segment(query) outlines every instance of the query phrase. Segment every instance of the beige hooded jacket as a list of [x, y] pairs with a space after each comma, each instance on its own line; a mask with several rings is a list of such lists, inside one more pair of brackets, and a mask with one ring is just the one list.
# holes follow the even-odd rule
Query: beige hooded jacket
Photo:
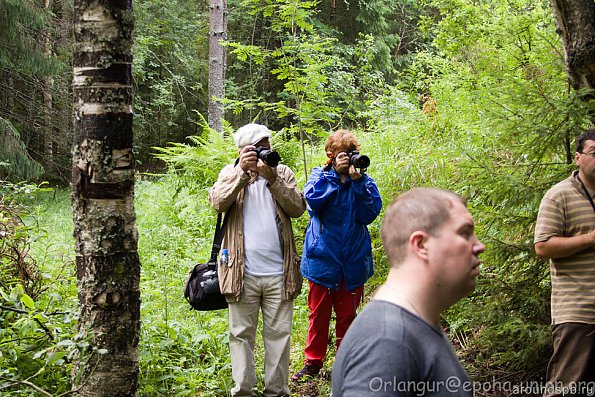
[[[243, 287], [245, 255], [244, 257], [243, 218], [244, 188], [256, 179], [256, 175], [251, 176], [245, 173], [239, 166], [227, 165], [220, 173], [217, 181], [209, 191], [209, 200], [212, 207], [219, 213], [225, 212], [228, 220], [223, 241], [222, 248], [228, 248], [229, 257], [227, 266], [219, 266], [219, 281], [221, 290], [229, 301], [239, 301]], [[301, 191], [298, 187], [294, 174], [289, 167], [281, 164], [277, 166], [278, 177], [275, 182], [267, 185], [276, 205], [277, 220], [284, 258], [284, 300], [292, 299], [299, 294], [302, 284], [302, 277], [300, 271], [300, 257], [297, 253], [291, 223], [290, 217], [296, 218], [302, 215], [306, 208], [305, 200]]]

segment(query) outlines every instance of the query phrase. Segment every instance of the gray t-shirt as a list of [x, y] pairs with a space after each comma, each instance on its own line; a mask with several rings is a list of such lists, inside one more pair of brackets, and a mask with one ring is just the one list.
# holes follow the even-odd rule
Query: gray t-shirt
[[449, 341], [443, 332], [434, 328], [417, 316], [397, 305], [385, 301], [373, 300], [364, 308], [351, 325], [337, 353], [332, 373], [332, 391], [334, 397], [399, 396], [473, 396], [473, 386], [466, 372], [461, 365]]

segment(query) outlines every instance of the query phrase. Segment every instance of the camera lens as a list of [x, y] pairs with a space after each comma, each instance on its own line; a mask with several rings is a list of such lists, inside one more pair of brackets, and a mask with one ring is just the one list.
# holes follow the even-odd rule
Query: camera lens
[[360, 169], [368, 168], [370, 164], [370, 159], [368, 156], [364, 155], [360, 155], [359, 152], [355, 151], [353, 152], [348, 153], [350, 162], [350, 165], [352, 165], [356, 168], [362, 168]]
[[261, 147], [257, 147], [259, 148], [256, 148], [257, 156], [260, 159], [264, 162], [271, 167], [277, 167], [281, 159], [279, 154], [278, 152], [267, 149]]
[[368, 156], [364, 155], [356, 155], [358, 156], [353, 156], [355, 157], [353, 161], [354, 165], [354, 167], [359, 168], [367, 168], [370, 164], [370, 160]]

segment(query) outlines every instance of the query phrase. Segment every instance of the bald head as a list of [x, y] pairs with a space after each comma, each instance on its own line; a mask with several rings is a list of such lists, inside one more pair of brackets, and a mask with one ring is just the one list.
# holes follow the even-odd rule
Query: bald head
[[457, 194], [449, 191], [433, 188], [415, 188], [400, 195], [394, 200], [386, 211], [381, 229], [381, 237], [391, 266], [396, 266], [406, 258], [409, 238], [413, 232], [422, 231], [435, 236], [443, 225], [450, 219], [450, 212], [455, 202], [461, 203], [466, 206], [465, 200]]

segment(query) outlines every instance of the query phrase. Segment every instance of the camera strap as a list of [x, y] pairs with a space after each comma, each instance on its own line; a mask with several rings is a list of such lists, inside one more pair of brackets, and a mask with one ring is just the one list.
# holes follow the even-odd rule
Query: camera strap
[[578, 174], [577, 174], [576, 178], [580, 184], [588, 199], [595, 213], [595, 203], [591, 195], [584, 184], [580, 178]]
[[229, 218], [227, 212], [223, 217], [221, 213], [218, 213], [216, 227], [212, 246], [211, 255], [209, 262], [217, 262], [217, 258], [220, 251], [225, 229], [227, 224], [228, 218]]

